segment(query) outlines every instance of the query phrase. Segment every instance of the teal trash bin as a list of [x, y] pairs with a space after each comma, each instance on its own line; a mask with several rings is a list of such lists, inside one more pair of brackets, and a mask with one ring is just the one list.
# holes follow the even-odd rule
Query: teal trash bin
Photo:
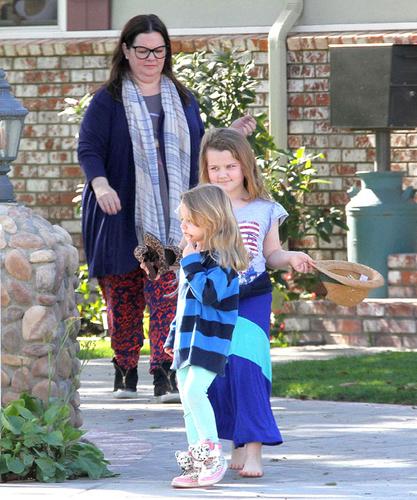
[[385, 279], [385, 285], [370, 292], [369, 297], [380, 298], [388, 297], [388, 289], [387, 276], [388, 272], [387, 259], [390, 254], [399, 253], [417, 253], [417, 204], [413, 201], [414, 189], [410, 187], [402, 190], [402, 172], [358, 172], [357, 176], [361, 179], [361, 190], [354, 188], [348, 193], [351, 198], [350, 202], [346, 205], [347, 224], [349, 228], [347, 235], [348, 261], [364, 264], [373, 268], [380, 272]]

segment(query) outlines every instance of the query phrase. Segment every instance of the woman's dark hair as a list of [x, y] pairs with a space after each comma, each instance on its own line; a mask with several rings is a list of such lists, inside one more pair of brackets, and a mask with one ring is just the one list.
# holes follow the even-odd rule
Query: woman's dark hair
[[113, 53], [111, 64], [110, 76], [105, 85], [115, 99], [121, 100], [122, 90], [122, 81], [124, 77], [130, 70], [129, 64], [123, 52], [123, 42], [129, 48], [132, 46], [137, 35], [144, 33], [148, 33], [155, 32], [160, 33], [164, 40], [167, 50], [162, 73], [172, 80], [179, 94], [182, 101], [186, 103], [189, 99], [189, 95], [186, 89], [175, 77], [172, 70], [172, 54], [171, 43], [166, 26], [155, 14], [148, 15], [139, 15], [132, 18], [126, 23], [122, 31], [117, 45]]

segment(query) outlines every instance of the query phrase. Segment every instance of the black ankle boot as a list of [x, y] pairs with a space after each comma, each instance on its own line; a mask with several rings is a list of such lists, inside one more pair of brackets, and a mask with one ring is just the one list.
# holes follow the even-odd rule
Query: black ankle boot
[[178, 390], [175, 378], [175, 371], [170, 369], [171, 364], [170, 360], [162, 363], [154, 372], [154, 394], [156, 398], [157, 396], [159, 402], [166, 403], [179, 403], [180, 401]]
[[154, 396], [159, 397], [167, 393], [171, 388], [167, 372], [161, 365], [160, 367], [156, 368], [153, 374]]
[[178, 389], [176, 379], [176, 371], [171, 369], [170, 367], [172, 363], [169, 361], [167, 362], [163, 362], [162, 366], [167, 373], [170, 386], [170, 392], [178, 392]]
[[120, 389], [120, 390], [124, 390], [125, 388], [124, 378], [125, 376], [125, 370], [122, 369], [124, 368], [119, 367], [117, 363], [115, 358], [111, 359], [115, 369], [114, 386], [113, 392], [114, 390], [114, 392]]
[[126, 390], [137, 392], [138, 375], [137, 366], [135, 367], [127, 370], [126, 373], [125, 378], [125, 382]]
[[137, 394], [137, 386], [138, 378], [137, 367], [129, 369], [125, 369], [119, 366], [115, 358], [113, 358], [112, 362], [115, 368], [114, 389], [114, 397], [118, 399], [124, 399], [135, 398]]

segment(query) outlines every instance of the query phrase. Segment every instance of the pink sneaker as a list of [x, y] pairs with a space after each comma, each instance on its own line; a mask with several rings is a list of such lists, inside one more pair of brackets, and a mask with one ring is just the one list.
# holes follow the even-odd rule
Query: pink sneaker
[[214, 443], [208, 440], [195, 447], [190, 447], [190, 452], [196, 464], [196, 468], [200, 471], [198, 475], [198, 484], [201, 486], [207, 486], [215, 484], [222, 480], [227, 470], [227, 462], [222, 453], [222, 447], [220, 443]]
[[193, 459], [191, 455], [188, 451], [184, 452], [177, 451], [175, 454], [178, 464], [183, 471], [181, 475], [176, 477], [172, 479], [171, 485], [176, 488], [188, 488], [199, 487], [198, 477], [199, 469], [195, 468]]

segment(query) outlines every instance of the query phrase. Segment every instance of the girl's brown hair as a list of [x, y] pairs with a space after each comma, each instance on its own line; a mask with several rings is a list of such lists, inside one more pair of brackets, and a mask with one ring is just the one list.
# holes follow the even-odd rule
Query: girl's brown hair
[[105, 85], [115, 99], [121, 100], [122, 86], [123, 78], [130, 73], [130, 66], [123, 52], [123, 44], [125, 43], [128, 48], [132, 46], [137, 35], [144, 33], [158, 32], [164, 40], [166, 47], [166, 55], [163, 68], [162, 73], [172, 80], [183, 102], [187, 103], [189, 99], [189, 95], [186, 89], [176, 78], [173, 73], [172, 66], [172, 52], [171, 43], [166, 26], [157, 15], [151, 14], [149, 15], [139, 15], [132, 18], [125, 24], [112, 57], [110, 75]]
[[271, 199], [269, 194], [264, 185], [263, 178], [257, 165], [254, 153], [247, 139], [239, 131], [229, 128], [213, 128], [206, 132], [203, 137], [200, 149], [199, 165], [200, 167], [200, 183], [210, 183], [208, 170], [207, 157], [207, 149], [213, 149], [219, 151], [229, 151], [236, 160], [240, 162], [244, 179], [244, 186], [249, 195], [249, 201], [258, 198]]
[[247, 269], [249, 261], [247, 252], [244, 246], [236, 219], [233, 212], [231, 201], [221, 188], [208, 184], [204, 184], [196, 187], [182, 194], [181, 199], [181, 203], [188, 209], [192, 223], [205, 230], [205, 245], [213, 259], [217, 261], [219, 265], [226, 268], [229, 267], [237, 271], [242, 271]]

